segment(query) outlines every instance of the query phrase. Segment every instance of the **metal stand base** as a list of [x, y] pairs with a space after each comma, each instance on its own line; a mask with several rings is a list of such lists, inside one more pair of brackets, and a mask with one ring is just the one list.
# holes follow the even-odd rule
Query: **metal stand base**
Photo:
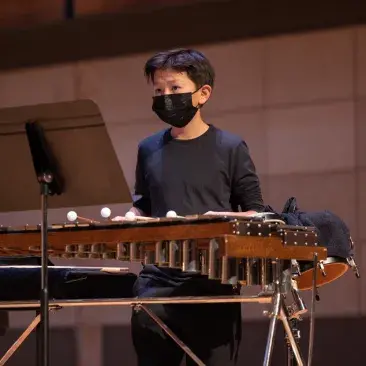
[[[286, 366], [298, 366], [298, 364], [296, 361], [291, 345], [287, 336], [287, 334], [285, 334], [286, 350]], [[299, 320], [297, 319], [290, 319], [289, 322], [290, 327], [296, 343], [299, 348], [300, 333], [300, 331], [298, 328], [298, 324]]]
[[286, 281], [283, 277], [282, 272], [282, 263], [277, 260], [273, 262], [274, 290], [273, 297], [272, 310], [269, 314], [270, 320], [269, 330], [263, 366], [270, 366], [273, 352], [275, 335], [277, 323], [278, 319], [282, 321], [289, 345], [299, 366], [304, 366], [304, 362], [300, 352], [300, 350], [296, 342], [290, 326], [290, 319], [285, 302], [284, 293], [286, 293]]
[[[304, 365], [297, 345], [291, 330], [289, 323], [288, 315], [284, 306], [282, 295], [279, 297], [274, 297], [273, 302], [273, 309], [271, 314], [275, 314], [276, 311], [278, 316], [271, 316], [270, 329], [268, 337], [264, 365], [270, 365], [270, 361], [272, 353], [276, 322], [279, 318], [282, 321], [293, 353], [298, 361], [298, 366], [302, 366]], [[187, 354], [200, 366], [206, 366], [193, 352], [185, 343], [180, 340], [168, 326], [145, 305], [136, 302], [132, 305], [137, 309], [140, 309], [146, 312], [177, 344]], [[27, 328], [17, 340], [13, 344], [6, 353], [0, 360], [0, 366], [3, 366], [18, 349], [32, 332], [39, 325], [41, 316], [38, 314]], [[52, 308], [49, 310], [59, 310], [60, 308]]]
[[[189, 297], [153, 298], [135, 299], [137, 298], [113, 299], [97, 299], [63, 300], [59, 301], [53, 300], [49, 300], [49, 311], [54, 311], [59, 310], [65, 307], [76, 307], [80, 306], [84, 307], [97, 306], [130, 306], [140, 308], [146, 312], [187, 354], [200, 366], [205, 365], [157, 316], [149, 309], [143, 305], [152, 304], [177, 304], [220, 303], [248, 303], [271, 304], [271, 296], [236, 296]], [[23, 310], [28, 310], [32, 309], [36, 310], [36, 316], [31, 323], [18, 339], [17, 339], [0, 360], [0, 366], [3, 366], [19, 348], [32, 332], [34, 330], [41, 325], [40, 301], [11, 301], [9, 302], [0, 302], [0, 308], [8, 310], [14, 309]], [[41, 341], [38, 333], [37, 338], [37, 365], [42, 361], [40, 352]]]

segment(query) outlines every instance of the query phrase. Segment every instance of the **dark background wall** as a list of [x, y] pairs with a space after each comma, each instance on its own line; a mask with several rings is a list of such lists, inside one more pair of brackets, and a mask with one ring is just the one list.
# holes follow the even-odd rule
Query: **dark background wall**
[[[231, 41], [249, 38], [363, 24], [366, 20], [366, 2], [353, 0], [335, 2], [330, 0], [318, 1], [295, 2], [288, 0], [273, 1], [209, 0], [140, 1], [132, 0], [115, 1], [101, 0], [48, 1], [38, 0], [30, 2], [22, 0], [5, 0], [0, 7], [0, 24], [4, 25], [0, 31], [0, 49], [4, 50], [0, 62], [0, 68], [10, 68], [43, 65], [89, 59], [136, 54], [160, 49]], [[74, 19], [66, 21], [65, 8], [66, 3], [74, 3]]]
[[[154, 50], [187, 45], [199, 48], [212, 60], [218, 75], [216, 91], [204, 115], [211, 123], [241, 135], [248, 143], [258, 170], [266, 202], [279, 210], [288, 196], [296, 196], [304, 210], [329, 209], [340, 215], [350, 227], [356, 244], [356, 259], [362, 271], [366, 266], [365, 234], [363, 229], [365, 217], [366, 155], [366, 51], [365, 2], [348, 1], [336, 2], [311, 0], [300, 4], [288, 1], [196, 1], [181, 5], [147, 2], [137, 4], [133, 2], [93, 1], [76, 2], [75, 20], [65, 20], [63, 2], [9, 0], [0, 4], [0, 108], [91, 98], [99, 105], [129, 186], [133, 189], [135, 154], [138, 141], [165, 126], [151, 116], [150, 93], [141, 72], [144, 61]], [[103, 365], [135, 365], [135, 358], [129, 333], [129, 309], [106, 308], [94, 309], [63, 310], [51, 315], [51, 353], [52, 365], [98, 366]], [[365, 283], [349, 273], [321, 290], [321, 301], [317, 306], [314, 365], [365, 365], [364, 337], [366, 306]], [[241, 360], [247, 365], [260, 365], [263, 358], [268, 322], [261, 315], [259, 307], [245, 306]], [[31, 314], [11, 314], [11, 329], [0, 340], [0, 350], [4, 351], [31, 319]], [[39, 212], [0, 213], [0, 223], [4, 225], [38, 224]], [[35, 343], [33, 334], [11, 360], [8, 365], [34, 365]], [[283, 364], [282, 330], [279, 326], [274, 365]], [[99, 207], [76, 208], [81, 216], [98, 217]], [[51, 211], [51, 222], [63, 222], [67, 209]], [[107, 262], [63, 261], [62, 265], [107, 265]], [[111, 208], [115, 214], [123, 214], [128, 207], [122, 204]], [[139, 266], [123, 263], [138, 273]], [[307, 338], [307, 322], [302, 337]]]

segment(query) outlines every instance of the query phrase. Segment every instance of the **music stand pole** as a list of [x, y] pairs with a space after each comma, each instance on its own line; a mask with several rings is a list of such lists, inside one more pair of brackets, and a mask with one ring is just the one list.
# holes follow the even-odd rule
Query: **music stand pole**
[[42, 265], [41, 274], [41, 308], [40, 327], [41, 337], [40, 348], [41, 366], [48, 366], [49, 362], [49, 303], [48, 280], [48, 240], [47, 242], [48, 234], [48, 202], [49, 188], [48, 184], [52, 181], [52, 176], [45, 174], [42, 178], [43, 182], [41, 182], [41, 212], [42, 216], [41, 223], [41, 267]]
[[50, 148], [42, 127], [38, 122], [27, 122], [25, 126], [28, 142], [37, 179], [40, 186], [41, 200], [41, 282], [40, 305], [40, 331], [41, 335], [40, 344], [40, 355], [41, 359], [40, 366], [49, 366], [49, 302], [48, 279], [48, 197], [55, 194], [60, 195], [63, 193], [63, 178], [61, 177], [57, 161]]

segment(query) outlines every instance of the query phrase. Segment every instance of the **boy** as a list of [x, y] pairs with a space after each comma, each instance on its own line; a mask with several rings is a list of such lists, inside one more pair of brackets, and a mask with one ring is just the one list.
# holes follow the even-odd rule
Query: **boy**
[[[203, 54], [194, 50], [183, 49], [159, 53], [148, 60], [145, 66], [145, 77], [154, 86], [152, 109], [170, 127], [142, 141], [139, 146], [136, 173], [135, 193], [141, 197], [134, 202], [130, 211], [141, 216], [164, 217], [171, 209], [181, 216], [193, 214], [231, 214], [240, 207], [242, 212], [235, 214], [240, 215], [262, 211], [264, 207], [258, 178], [246, 144], [238, 137], [204, 122], [201, 115], [201, 109], [210, 98], [214, 85], [215, 74], [213, 68]], [[231, 345], [231, 361], [235, 325], [240, 317], [240, 304], [197, 304], [171, 305], [155, 305], [150, 307], [185, 344], [207, 365], [217, 364], [216, 350], [224, 348], [228, 352]], [[147, 265], [141, 272], [135, 286], [136, 296], [143, 297], [233, 295], [233, 290], [231, 286], [221, 284], [199, 274]], [[132, 313], [132, 335], [139, 366], [179, 366], [184, 354], [181, 348], [142, 311]], [[188, 356], [187, 365], [195, 364]], [[113, 220], [123, 220], [122, 216]]]

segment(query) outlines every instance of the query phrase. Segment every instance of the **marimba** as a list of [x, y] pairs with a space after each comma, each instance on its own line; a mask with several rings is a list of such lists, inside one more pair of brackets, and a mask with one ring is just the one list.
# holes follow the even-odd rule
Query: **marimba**
[[[258, 284], [263, 286], [271, 282], [271, 259], [308, 261], [312, 261], [315, 253], [320, 261], [327, 258], [327, 249], [319, 243], [315, 228], [286, 225], [282, 220], [268, 218], [268, 216], [240, 217], [223, 217], [203, 215], [195, 215], [183, 217], [163, 218], [131, 222], [71, 223], [53, 225], [49, 228], [48, 245], [50, 257], [77, 258], [101, 258], [144, 263], [181, 269], [185, 271], [198, 271], [212, 279], [218, 279], [225, 283], [248, 285]], [[40, 255], [40, 226], [25, 226], [23, 227], [0, 227], [0, 255]]]
[[[265, 356], [264, 365], [269, 365], [272, 352], [276, 319], [282, 319], [291, 348], [299, 365], [305, 364], [302, 359], [288, 320], [294, 315], [284, 303], [284, 292], [291, 290], [300, 314], [305, 308], [296, 290], [292, 287], [294, 280], [301, 278], [301, 273], [293, 274], [292, 268], [299, 262], [312, 263], [312, 268], [317, 268], [319, 260], [327, 260], [327, 248], [320, 243], [315, 228], [286, 225], [283, 221], [267, 215], [256, 215], [252, 217], [234, 217], [199, 215], [192, 216], [137, 220], [126, 222], [80, 222], [52, 225], [48, 231], [48, 248], [50, 257], [115, 259], [123, 261], [134, 261], [201, 273], [211, 280], [218, 280], [225, 284], [261, 285], [263, 292], [257, 296], [242, 296], [201, 298], [154, 298], [138, 299], [134, 298], [116, 299], [50, 299], [50, 307], [110, 305], [132, 305], [141, 307], [201, 366], [203, 363], [147, 308], [144, 304], [161, 303], [257, 302], [262, 303], [272, 303], [271, 321]], [[40, 226], [28, 226], [21, 227], [0, 227], [0, 256], [40, 255], [41, 231]], [[317, 271], [310, 270], [315, 276], [302, 281], [302, 287], [313, 288], [312, 310], [314, 305], [315, 289], [319, 284], [330, 282], [335, 278], [329, 278], [323, 282], [318, 280]], [[1, 308], [39, 308], [39, 301], [19, 301], [0, 304]], [[34, 323], [28, 330], [35, 327]]]

